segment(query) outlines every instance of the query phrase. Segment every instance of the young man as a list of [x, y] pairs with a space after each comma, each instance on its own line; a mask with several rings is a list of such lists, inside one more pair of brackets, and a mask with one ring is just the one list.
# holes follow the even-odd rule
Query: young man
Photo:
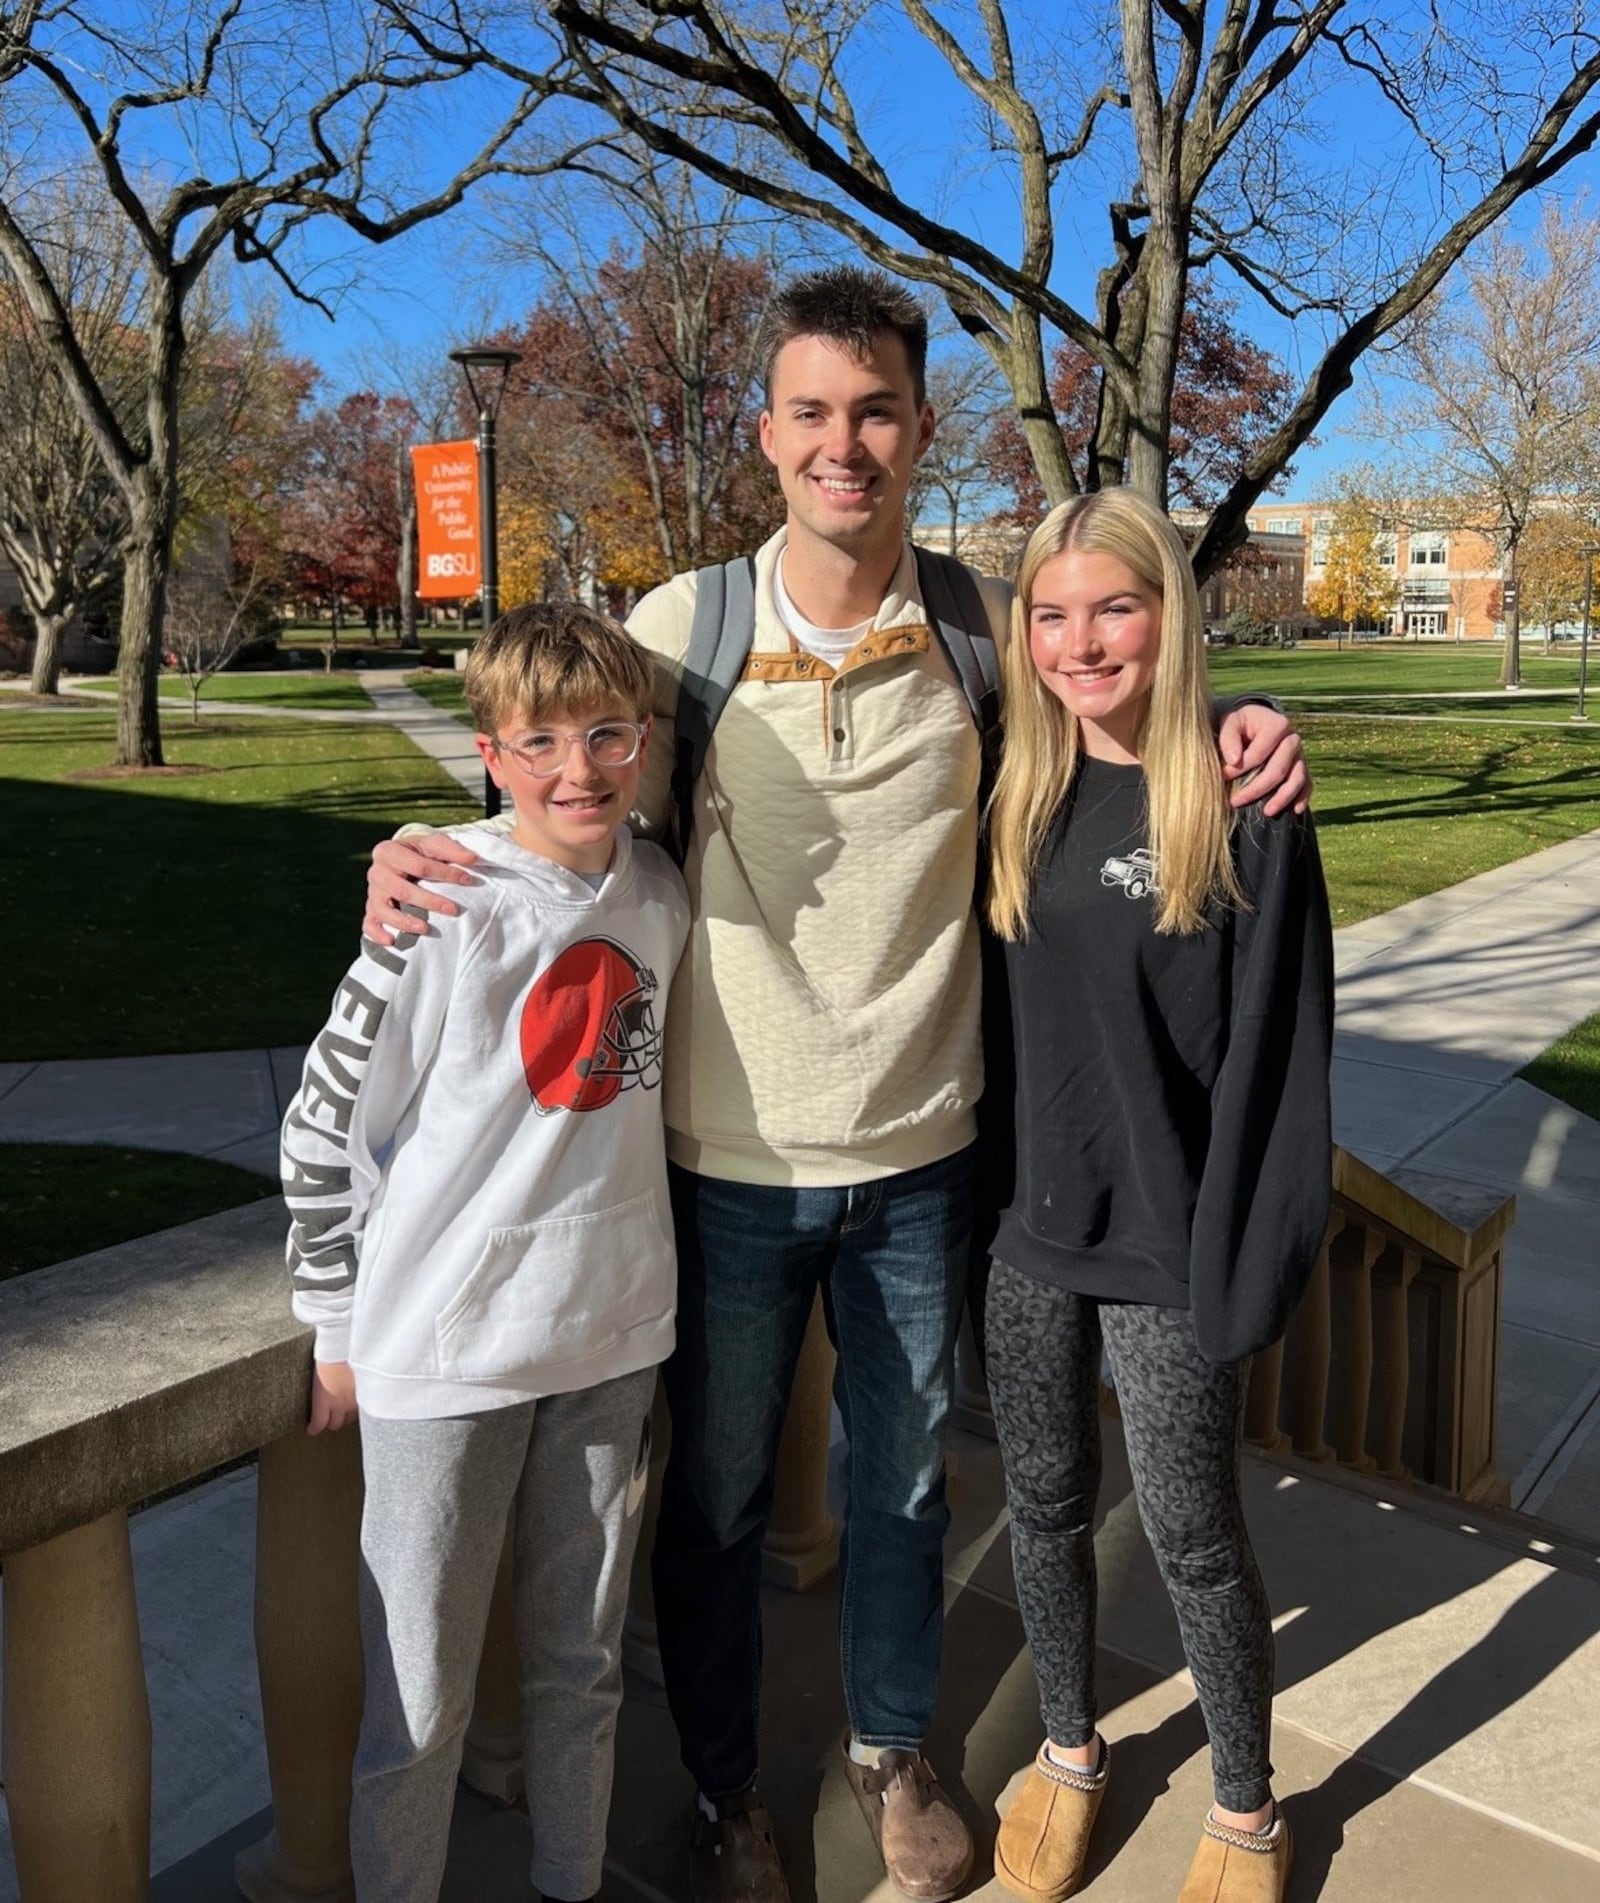
[[[784, 1408], [810, 1310], [820, 1286], [839, 1358], [836, 1393], [852, 1443], [840, 1589], [848, 1773], [897, 1886], [916, 1899], [952, 1896], [971, 1869], [972, 1839], [921, 1753], [937, 1700], [942, 1633], [943, 1447], [970, 1241], [974, 1108], [982, 1086], [975, 881], [980, 741], [955, 675], [929, 630], [906, 533], [905, 494], [935, 423], [923, 389], [927, 320], [913, 297], [880, 275], [839, 268], [793, 281], [777, 299], [766, 329], [767, 402], [759, 427], [786, 502], [786, 525], [755, 556], [755, 642], [696, 784], [687, 873], [694, 922], [667, 1023], [666, 1118], [680, 1269], [679, 1346], [665, 1373], [674, 1429], [654, 1559], [658, 1631], [669, 1699], [697, 1794], [690, 1847], [695, 1903], [782, 1903], [789, 1893], [755, 1788], [760, 1665], [759, 1566]], [[642, 600], [629, 627], [658, 660], [655, 749], [639, 805], [647, 828], [666, 822], [675, 707], [698, 584], [682, 574]], [[1258, 707], [1229, 717], [1223, 750], [1286, 803], [1305, 783], [1283, 718]], [[393, 841], [378, 849], [367, 928], [402, 927], [410, 878], [451, 876], [437, 858]], [[996, 632], [1007, 614], [1009, 589], [979, 583]]]
[[367, 1690], [353, 1783], [351, 1846], [357, 1903], [435, 1903], [444, 1869], [456, 1776], [508, 1513], [516, 1505], [514, 1584], [535, 1885], [547, 1902], [593, 1898], [601, 1881], [627, 1588], [641, 1518], [656, 1367], [672, 1348], [675, 1274], [663, 1147], [657, 1005], [664, 1002], [688, 927], [683, 883], [664, 853], [627, 832], [649, 729], [652, 664], [618, 625], [586, 609], [562, 604], [503, 615], [474, 650], [465, 680], [481, 753], [515, 813], [509, 835], [476, 833], [480, 877], [455, 919], [437, 933], [367, 944], [339, 991], [283, 1130], [295, 1314], [316, 1326], [311, 1432], [343, 1426], [359, 1408], [365, 1481], [359, 1594]]

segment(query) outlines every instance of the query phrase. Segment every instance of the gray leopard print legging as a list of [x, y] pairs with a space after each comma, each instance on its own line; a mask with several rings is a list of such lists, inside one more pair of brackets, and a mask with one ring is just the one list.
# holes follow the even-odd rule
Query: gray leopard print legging
[[1175, 1609], [1211, 1746], [1215, 1801], [1226, 1809], [1249, 1813], [1269, 1800], [1269, 1740], [1274, 1651], [1268, 1606], [1243, 1519], [1238, 1486], [1248, 1362], [1214, 1365], [1200, 1355], [1188, 1311], [1105, 1302], [1052, 1287], [995, 1262], [986, 1300], [987, 1378], [1006, 1474], [1018, 1599], [1036, 1671], [1047, 1734], [1060, 1746], [1086, 1745], [1095, 1735], [1096, 1577], [1092, 1522], [1102, 1471], [1097, 1397], [1103, 1335], [1110, 1354], [1139, 1513]]

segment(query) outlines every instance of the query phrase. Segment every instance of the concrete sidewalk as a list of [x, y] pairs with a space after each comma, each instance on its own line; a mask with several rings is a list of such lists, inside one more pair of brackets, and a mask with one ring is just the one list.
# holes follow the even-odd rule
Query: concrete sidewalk
[[[1474, 1513], [1404, 1512], [1360, 1484], [1304, 1478], [1254, 1458], [1246, 1463], [1247, 1508], [1278, 1628], [1277, 1786], [1297, 1835], [1294, 1903], [1478, 1903], [1585, 1903], [1600, 1891], [1600, 1580], [1581, 1560], [1557, 1563]], [[231, 1855], [264, 1832], [268, 1799], [251, 1637], [254, 1473], [245, 1468], [136, 1517], [133, 1541], [155, 1741], [155, 1903], [219, 1903], [231, 1895]], [[1108, 1419], [1098, 1552], [1101, 1585], [1100, 1692], [1115, 1768], [1086, 1896], [1100, 1903], [1146, 1903], [1176, 1894], [1210, 1794], [1204, 1736], [1165, 1594], [1140, 1531], [1116, 1423]], [[979, 1836], [979, 1865], [969, 1896], [997, 1903], [1006, 1895], [987, 1875], [997, 1810], [1039, 1740], [1038, 1700], [1014, 1598], [1002, 1477], [994, 1444], [958, 1433], [953, 1442], [944, 1695], [929, 1750]], [[788, 1864], [796, 1903], [896, 1903], [842, 1776], [834, 1591], [830, 1584], [806, 1595], [768, 1591], [762, 1787]], [[659, 1689], [630, 1679], [619, 1735], [607, 1902], [684, 1899], [687, 1784]], [[444, 1903], [492, 1903], [526, 1895], [527, 1819], [462, 1791]], [[0, 1903], [15, 1900], [0, 1808]]]
[[388, 682], [363, 673], [361, 683], [378, 712], [453, 777], [482, 810], [486, 770], [474, 744], [472, 728], [463, 721], [439, 709], [402, 682]]
[[1339, 997], [1334, 1066], [1335, 1136], [1383, 1169], [1403, 1164], [1505, 1190], [1518, 1198], [1518, 1219], [1509, 1242], [1503, 1298], [1499, 1465], [1511, 1483], [1511, 1503], [1600, 1543], [1600, 1125], [1518, 1079], [1516, 1073], [1565, 1031], [1600, 1009], [1600, 833], [1589, 833], [1343, 930], [1335, 936]]

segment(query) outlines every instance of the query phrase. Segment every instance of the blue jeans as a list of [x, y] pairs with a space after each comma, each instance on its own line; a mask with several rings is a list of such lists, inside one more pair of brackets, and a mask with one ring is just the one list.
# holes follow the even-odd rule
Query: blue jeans
[[679, 1261], [678, 1346], [664, 1373], [673, 1429], [652, 1566], [658, 1631], [667, 1693], [688, 1769], [702, 1791], [715, 1797], [744, 1789], [756, 1776], [761, 1657], [761, 1548], [772, 1505], [777, 1447], [803, 1337], [819, 1286], [838, 1359], [834, 1390], [850, 1441], [849, 1490], [840, 1557], [841, 1663], [851, 1733], [867, 1746], [917, 1748], [928, 1731], [937, 1699], [943, 1622], [942, 1544], [948, 1525], [942, 1446], [952, 1401], [954, 1346], [967, 1275], [974, 1156], [970, 1149], [912, 1172], [845, 1188], [794, 1189], [733, 1183], [672, 1169], [672, 1191]]

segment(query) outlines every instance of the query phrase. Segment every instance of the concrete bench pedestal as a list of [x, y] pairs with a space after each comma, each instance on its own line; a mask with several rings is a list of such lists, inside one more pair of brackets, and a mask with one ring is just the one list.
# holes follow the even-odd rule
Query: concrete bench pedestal
[[348, 1848], [351, 1768], [361, 1719], [363, 1676], [356, 1593], [362, 1487], [359, 1436], [348, 1429], [312, 1438], [300, 1429], [262, 1448], [259, 1461], [255, 1610], [255, 1641], [275, 1823], [267, 1836], [236, 1859], [235, 1883], [250, 1903], [353, 1903]]
[[19, 1890], [28, 1903], [133, 1903], [149, 1895], [151, 1725], [139, 1640], [126, 1512], [120, 1509], [8, 1557], [5, 1566], [3, 1767]]

